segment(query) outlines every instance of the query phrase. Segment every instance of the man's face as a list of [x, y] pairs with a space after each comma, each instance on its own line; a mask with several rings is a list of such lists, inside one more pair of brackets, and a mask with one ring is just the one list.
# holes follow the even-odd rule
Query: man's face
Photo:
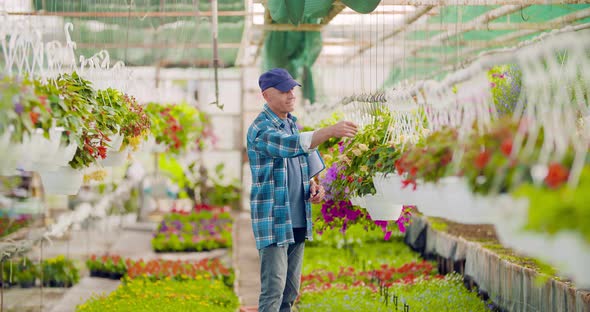
[[282, 118], [286, 118], [288, 113], [293, 112], [295, 107], [295, 98], [294, 88], [286, 92], [281, 91], [273, 87], [272, 87], [265, 90], [262, 94], [270, 108], [278, 117]]

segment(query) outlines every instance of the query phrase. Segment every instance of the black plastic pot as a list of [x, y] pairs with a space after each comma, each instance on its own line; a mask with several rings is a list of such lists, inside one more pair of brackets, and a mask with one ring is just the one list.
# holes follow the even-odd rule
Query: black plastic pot
[[109, 274], [109, 278], [112, 279], [117, 280], [121, 279], [123, 275], [119, 273], [114, 272], [110, 272]]
[[29, 281], [19, 281], [19, 286], [22, 288], [31, 288], [35, 286], [35, 281], [33, 280]]

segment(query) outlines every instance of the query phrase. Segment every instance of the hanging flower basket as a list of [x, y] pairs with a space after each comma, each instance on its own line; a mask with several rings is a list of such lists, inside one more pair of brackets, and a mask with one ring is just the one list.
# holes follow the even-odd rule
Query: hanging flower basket
[[529, 231], [524, 228], [527, 222], [529, 209], [536, 209], [530, 206], [527, 199], [515, 199], [506, 195], [499, 202], [494, 224], [499, 239], [502, 244], [519, 252], [545, 261], [553, 265], [559, 272], [572, 279], [579, 288], [590, 288], [590, 268], [588, 264], [590, 260], [590, 247], [578, 232], [570, 231], [563, 231], [553, 234]]
[[107, 153], [107, 157], [100, 162], [104, 166], [119, 166], [124, 165], [127, 159], [128, 155], [128, 148], [126, 148], [121, 151], [108, 150]]
[[0, 151], [2, 151], [0, 154], [0, 176], [8, 176], [16, 174], [17, 160], [22, 146], [10, 143], [11, 131], [5, 131], [0, 137]]
[[363, 207], [370, 213], [371, 219], [376, 221], [379, 220], [397, 220], [400, 215], [403, 208], [402, 204], [395, 203], [392, 199], [385, 196], [375, 195], [366, 195], [364, 198], [366, 207]]
[[83, 173], [68, 166], [60, 167], [53, 171], [39, 171], [40, 174], [45, 193], [48, 194], [75, 195], [78, 193], [83, 181]]
[[107, 149], [110, 151], [119, 151], [123, 142], [124, 137], [118, 133], [117, 134], [111, 135], [109, 139], [111, 140], [110, 143], [110, 147]]

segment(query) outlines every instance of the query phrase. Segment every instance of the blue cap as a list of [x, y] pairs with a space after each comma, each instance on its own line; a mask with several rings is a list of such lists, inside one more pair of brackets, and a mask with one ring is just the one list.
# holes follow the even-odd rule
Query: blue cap
[[298, 82], [294, 80], [287, 70], [280, 68], [274, 68], [262, 74], [259, 79], [259, 85], [262, 91], [267, 89], [273, 87], [283, 92], [286, 92], [292, 89], [296, 86], [301, 86]]

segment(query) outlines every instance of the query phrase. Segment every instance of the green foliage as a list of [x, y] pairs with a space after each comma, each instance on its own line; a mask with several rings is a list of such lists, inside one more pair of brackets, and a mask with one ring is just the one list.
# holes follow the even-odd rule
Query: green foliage
[[590, 227], [588, 227], [588, 220], [590, 220], [590, 207], [588, 204], [590, 200], [590, 166], [585, 166], [580, 177], [579, 184], [576, 188], [572, 188], [565, 186], [553, 191], [530, 184], [525, 184], [521, 186], [513, 192], [513, 196], [527, 198], [529, 202], [527, 230], [552, 234], [562, 231], [570, 230], [578, 232], [586, 241], [590, 243]]
[[[354, 238], [355, 231], [353, 229], [353, 237], [347, 239], [351, 243], [339, 243], [339, 248], [332, 248], [324, 246], [306, 246], [302, 272], [307, 274], [320, 269], [337, 272], [342, 267], [352, 267], [359, 271], [362, 270], [376, 269], [385, 263], [392, 266], [399, 266], [414, 261], [419, 261], [420, 257], [419, 254], [413, 252], [404, 244], [401, 236], [391, 238], [390, 241], [383, 241], [381, 230], [380, 241], [365, 242], [362, 238]], [[362, 229], [359, 225], [357, 230]], [[375, 231], [373, 235], [378, 235]]]
[[408, 149], [401, 155], [399, 164], [397, 168], [399, 173], [400, 169], [409, 173], [408, 179], [420, 179], [426, 182], [436, 182], [441, 178], [448, 174], [451, 166], [449, 166], [452, 160], [454, 148], [457, 146], [457, 131], [452, 128], [447, 128], [434, 132], [422, 139], [416, 144]]
[[385, 136], [391, 122], [391, 114], [386, 110], [378, 110], [373, 111], [375, 122], [366, 126], [360, 131], [350, 140], [345, 142], [344, 152], [337, 157], [340, 170], [339, 173], [343, 175], [343, 179], [338, 178], [332, 182], [332, 194], [345, 193], [344, 190], [348, 188], [348, 194], [360, 196], [368, 194], [374, 194], [376, 191], [374, 187], [372, 177], [375, 172], [383, 172], [380, 170], [384, 167], [383, 160], [391, 161], [397, 153], [396, 149], [384, 142]]
[[96, 296], [76, 308], [77, 312], [110, 311], [132, 312], [139, 311], [192, 311], [233, 312], [239, 307], [238, 297], [219, 280], [194, 280], [180, 281], [169, 279], [154, 281], [138, 278], [127, 281], [107, 296], [103, 295]]
[[2, 134], [11, 126], [15, 127], [11, 136], [11, 142], [22, 142], [23, 136], [33, 133], [36, 128], [49, 129], [52, 123], [49, 104], [46, 97], [41, 97], [34, 90], [34, 82], [28, 79], [19, 80], [7, 76], [0, 80], [0, 110], [3, 114], [0, 114], [0, 134]]
[[241, 193], [240, 182], [236, 179], [231, 180], [228, 184], [224, 183], [225, 177], [223, 173], [224, 167], [224, 163], [219, 163], [215, 168], [215, 175], [209, 177], [206, 189], [206, 193], [207, 197], [202, 200], [207, 204], [210, 204], [214, 206], [224, 206], [231, 205], [236, 206], [240, 198]]
[[69, 287], [77, 283], [80, 279], [78, 270], [74, 264], [71, 259], [67, 259], [62, 255], [56, 257], [43, 260], [41, 264], [41, 272], [42, 282], [46, 285], [52, 282], [57, 282], [58, 284], [62, 284], [67, 287]]
[[186, 103], [178, 104], [170, 104], [148, 103], [145, 107], [145, 111], [151, 121], [151, 132], [157, 142], [166, 145], [168, 153], [179, 154], [191, 149], [196, 148], [202, 149], [205, 143], [202, 139], [205, 128], [209, 122], [206, 114], [198, 110], [194, 107]]
[[442, 279], [433, 279], [423, 280], [413, 284], [395, 284], [387, 290], [388, 296], [381, 296], [379, 292], [373, 292], [370, 288], [362, 287], [354, 287], [347, 289], [343, 289], [336, 287], [323, 291], [303, 293], [297, 306], [299, 312], [310, 311], [395, 311], [394, 295], [398, 296], [398, 306], [397, 310], [402, 311], [404, 302], [410, 306], [410, 311], [489, 311], [484, 303], [478, 298], [477, 293], [468, 291], [463, 285], [461, 277], [457, 275], [449, 275]]

